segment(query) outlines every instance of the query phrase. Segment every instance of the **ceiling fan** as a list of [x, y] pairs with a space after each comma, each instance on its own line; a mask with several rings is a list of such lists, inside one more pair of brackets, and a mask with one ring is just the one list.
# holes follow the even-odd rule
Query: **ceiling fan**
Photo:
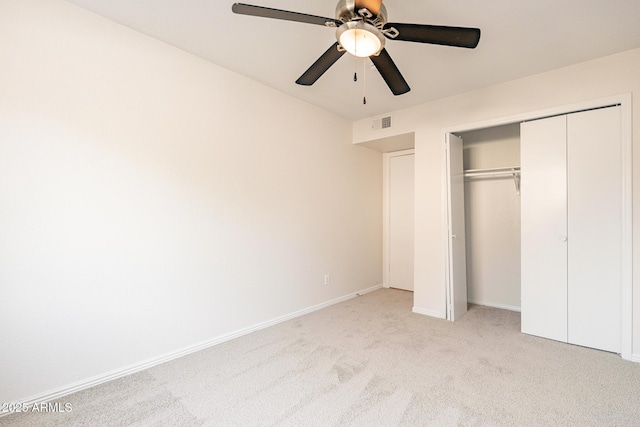
[[476, 48], [480, 38], [480, 28], [471, 28], [387, 22], [387, 11], [381, 0], [339, 0], [336, 8], [335, 19], [289, 11], [240, 3], [233, 4], [232, 9], [233, 13], [299, 22], [337, 28], [336, 35], [337, 41], [296, 80], [297, 84], [308, 86], [313, 85], [346, 51], [357, 57], [369, 57], [395, 96], [409, 92], [410, 88], [385, 48], [385, 39], [425, 43], [468, 48]]

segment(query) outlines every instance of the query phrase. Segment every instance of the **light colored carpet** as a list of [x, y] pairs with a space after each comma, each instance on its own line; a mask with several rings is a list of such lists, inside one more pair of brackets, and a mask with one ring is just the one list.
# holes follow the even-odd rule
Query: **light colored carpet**
[[640, 364], [626, 362], [616, 355], [520, 334], [520, 313], [475, 306], [461, 319], [454, 323], [411, 313], [413, 294], [404, 291], [383, 289], [115, 381], [62, 398], [60, 402], [72, 402], [73, 412], [65, 414], [15, 414], [0, 419], [0, 425], [92, 425], [323, 426], [569, 425], [640, 425]]

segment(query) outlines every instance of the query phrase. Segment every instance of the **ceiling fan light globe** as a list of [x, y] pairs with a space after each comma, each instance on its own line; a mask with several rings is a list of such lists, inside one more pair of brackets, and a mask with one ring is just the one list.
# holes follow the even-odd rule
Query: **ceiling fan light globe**
[[385, 39], [381, 32], [375, 26], [359, 21], [352, 21], [344, 24], [339, 27], [336, 34], [339, 44], [349, 53], [357, 57], [367, 57], [378, 54], [384, 47]]

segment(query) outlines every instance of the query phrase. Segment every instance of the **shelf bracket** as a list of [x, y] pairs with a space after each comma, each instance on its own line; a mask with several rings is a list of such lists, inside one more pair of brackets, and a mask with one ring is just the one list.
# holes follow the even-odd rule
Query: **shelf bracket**
[[519, 171], [516, 171], [514, 170], [512, 175], [513, 177], [517, 196], [520, 196], [520, 180], [521, 180]]

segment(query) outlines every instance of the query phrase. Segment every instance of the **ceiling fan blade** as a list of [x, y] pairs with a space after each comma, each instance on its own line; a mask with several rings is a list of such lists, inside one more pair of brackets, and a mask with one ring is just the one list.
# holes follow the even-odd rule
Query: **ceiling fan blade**
[[368, 10], [373, 14], [377, 16], [380, 10], [382, 4], [382, 0], [355, 0], [355, 10], [357, 11], [364, 8]]
[[335, 19], [289, 11], [239, 3], [234, 3], [232, 6], [232, 11], [237, 14], [255, 16], [276, 19], [292, 21], [313, 24], [325, 26], [327, 23], [334, 24], [338, 23]]
[[334, 63], [344, 55], [345, 51], [338, 50], [338, 43], [336, 42], [317, 60], [303, 74], [296, 82], [297, 84], [302, 85], [309, 86], [314, 84]]
[[388, 38], [395, 40], [426, 43], [468, 48], [475, 48], [478, 44], [480, 37], [480, 29], [474, 28], [424, 25], [416, 24], [393, 23], [388, 23], [383, 26], [385, 30], [395, 28], [398, 33], [397, 38], [387, 34]]
[[386, 50], [387, 49], [383, 49], [378, 56], [371, 56], [369, 57], [378, 70], [392, 92], [396, 96], [409, 92], [410, 88], [402, 75]]

